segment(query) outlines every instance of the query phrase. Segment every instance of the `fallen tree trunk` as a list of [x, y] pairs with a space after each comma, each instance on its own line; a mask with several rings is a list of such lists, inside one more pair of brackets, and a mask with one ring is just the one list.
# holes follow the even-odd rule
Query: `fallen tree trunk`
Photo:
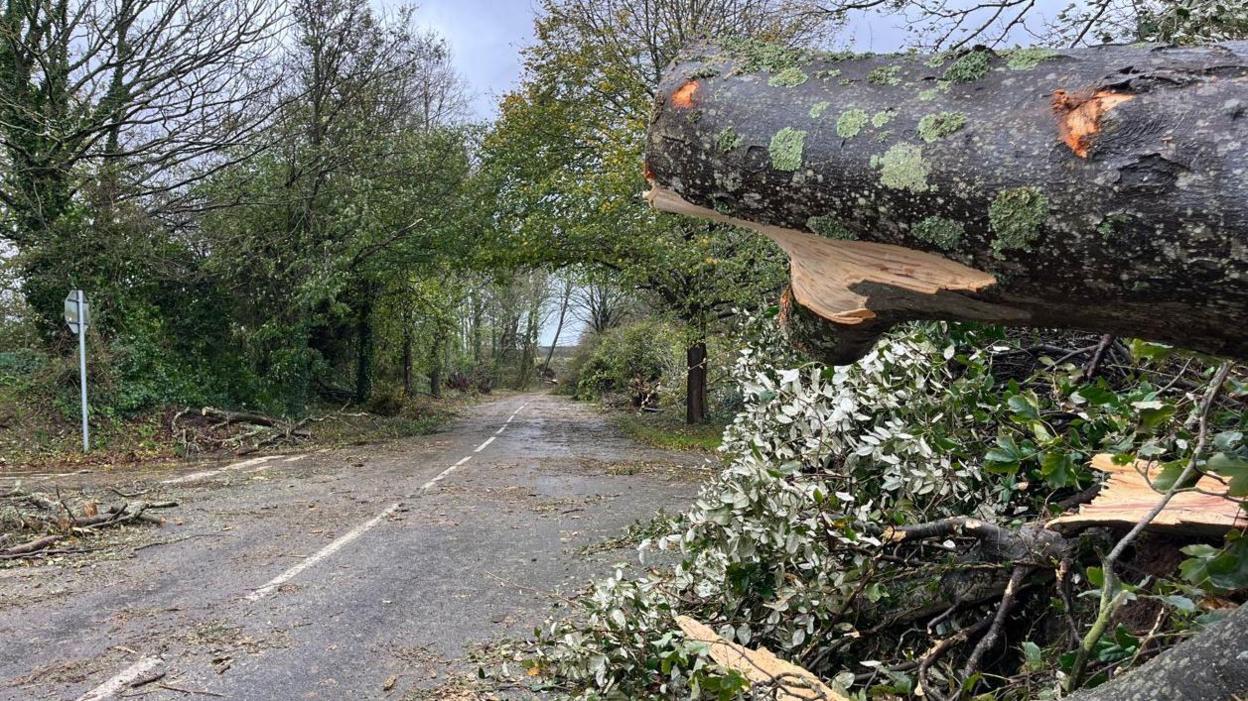
[[1067, 698], [1073, 701], [1151, 701], [1158, 698], [1173, 701], [1205, 701], [1242, 699], [1248, 691], [1248, 608], [1242, 605], [1226, 617], [1195, 636], [1167, 650], [1143, 666], [1094, 689], [1078, 692]]
[[795, 343], [834, 365], [855, 360], [892, 324], [911, 319], [971, 320], [1012, 325], [1072, 328], [1159, 340], [1217, 354], [1248, 358], [1248, 137], [1248, 43], [1233, 42], [1209, 47], [1113, 46], [1064, 51], [1024, 50], [1003, 56], [982, 49], [942, 62], [919, 56], [844, 57], [744, 43], [688, 50], [666, 73], [648, 138], [647, 171], [656, 208], [754, 228], [776, 241], [790, 256], [792, 281], [782, 310]]

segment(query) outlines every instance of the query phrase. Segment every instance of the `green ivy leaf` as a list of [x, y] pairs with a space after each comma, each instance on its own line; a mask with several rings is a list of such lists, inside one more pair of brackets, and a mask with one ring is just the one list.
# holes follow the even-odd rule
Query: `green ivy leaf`
[[1032, 392], [1029, 392], [1008, 397], [1007, 404], [1010, 410], [1015, 413], [1015, 418], [1019, 420], [1039, 420], [1040, 414], [1038, 400]]
[[1102, 568], [1094, 566], [1090, 566], [1085, 571], [1085, 575], [1089, 583], [1098, 588], [1104, 586], [1104, 576]]
[[[1162, 468], [1158, 474], [1152, 481], [1153, 489], [1160, 491], [1168, 491], [1176, 482], [1185, 470], [1188, 464], [1188, 460], [1175, 460], [1163, 464]], [[1178, 485], [1182, 488], [1187, 488], [1193, 485], [1200, 476], [1197, 472], [1188, 479], [1186, 484]]]
[[1176, 407], [1172, 404], [1157, 400], [1135, 401], [1132, 405], [1138, 412], [1139, 420], [1142, 427], [1151, 430], [1156, 428], [1170, 419], [1176, 411]]
[[1071, 396], [1077, 402], [1081, 399], [1094, 406], [1099, 406], [1112, 403], [1118, 399], [1117, 395], [1110, 391], [1096, 386], [1089, 386], [1081, 388]]
[[1048, 485], [1057, 488], [1071, 486], [1077, 484], [1079, 480], [1078, 467], [1075, 454], [1058, 451], [1051, 451], [1044, 454], [1042, 459], [1040, 472]]
[[1227, 495], [1231, 497], [1248, 497], [1248, 460], [1236, 455], [1220, 452], [1210, 457], [1205, 466], [1206, 471], [1214, 473], [1229, 480]]
[[1130, 344], [1130, 350], [1133, 357], [1139, 360], [1163, 360], [1173, 353], [1174, 349], [1172, 347], [1162, 344], [1133, 339]]

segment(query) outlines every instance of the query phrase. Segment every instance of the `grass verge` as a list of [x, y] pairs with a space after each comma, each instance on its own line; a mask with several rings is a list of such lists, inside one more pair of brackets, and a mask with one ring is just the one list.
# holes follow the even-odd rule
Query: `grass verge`
[[670, 413], [659, 413], [629, 413], [617, 415], [616, 420], [618, 426], [631, 437], [643, 443], [657, 448], [686, 451], [713, 452], [720, 446], [725, 422], [712, 420], [702, 424], [689, 425], [684, 422], [683, 418]]

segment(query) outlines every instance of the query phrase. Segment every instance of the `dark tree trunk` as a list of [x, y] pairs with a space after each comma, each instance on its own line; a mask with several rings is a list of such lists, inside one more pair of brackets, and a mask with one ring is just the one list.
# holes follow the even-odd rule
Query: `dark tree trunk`
[[921, 56], [844, 57], [752, 48], [698, 47], [685, 53], [667, 72], [649, 135], [647, 168], [658, 208], [753, 227], [777, 241], [791, 255], [792, 283], [784, 313], [795, 342], [834, 364], [856, 360], [891, 324], [910, 319], [958, 319], [1027, 326], [1075, 328], [1164, 341], [1211, 353], [1248, 357], [1248, 138], [1248, 42], [1205, 47], [1113, 46], [1064, 51], [973, 52], [943, 63]]
[[1240, 606], [1224, 619], [1186, 641], [1166, 651], [1140, 668], [1093, 689], [1076, 693], [1068, 698], [1072, 701], [1151, 701], [1158, 698], [1173, 701], [1203, 701], [1241, 699], [1248, 695], [1248, 606]]
[[441, 398], [443, 382], [441, 365], [437, 363], [430, 371], [429, 377], [430, 383], [430, 393], [433, 398]]
[[439, 329], [434, 338], [430, 356], [431, 365], [429, 375], [431, 396], [435, 398], [441, 398], [442, 394], [443, 376], [443, 367], [444, 363], [442, 350], [444, 343], [444, 339], [441, 331]]
[[704, 340], [695, 343], [687, 348], [686, 424], [697, 424], [706, 421], [707, 366], [707, 347]]
[[410, 396], [412, 392], [413, 339], [410, 324], [410, 320], [404, 318], [403, 346], [402, 357], [403, 378], [404, 396]]
[[357, 352], [355, 394], [355, 401], [361, 403], [367, 401], [371, 393], [372, 361], [374, 343], [372, 317], [373, 301], [373, 289], [367, 285], [361, 297], [356, 319]]
[[573, 288], [572, 282], [565, 282], [564, 294], [563, 292], [555, 333], [543, 364], [543, 373], [549, 373], [550, 365], [563, 328]]

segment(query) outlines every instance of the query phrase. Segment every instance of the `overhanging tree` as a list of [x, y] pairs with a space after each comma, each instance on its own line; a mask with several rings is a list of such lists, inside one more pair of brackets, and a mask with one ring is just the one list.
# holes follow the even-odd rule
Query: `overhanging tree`
[[[782, 244], [791, 257], [792, 284], [784, 305], [791, 337], [831, 363], [847, 363], [869, 351], [880, 333], [899, 320], [966, 319], [1024, 326], [1073, 327], [1161, 339], [1209, 352], [1245, 356], [1245, 240], [1243, 159], [1245, 44], [1192, 49], [1145, 46], [1066, 51], [1026, 50], [1000, 56], [982, 49], [940, 59], [817, 55], [749, 42], [697, 48], [671, 69], [652, 125], [647, 160], [654, 204], [664, 210], [753, 227]], [[985, 655], [1000, 643], [1002, 626], [1038, 562], [1060, 574], [1077, 546], [1039, 523], [1008, 530], [976, 518], [959, 517], [883, 530], [886, 543], [954, 536], [978, 540], [974, 556], [1009, 566], [1012, 575], [992, 592], [996, 613], [933, 644], [916, 667], [924, 695], [940, 698], [944, 691], [924, 674], [949, 648], [974, 643], [952, 697], [974, 690]], [[1224, 621], [1136, 672], [1078, 696], [1087, 699], [1170, 698], [1234, 698], [1248, 690], [1248, 664], [1224, 651], [1245, 647], [1242, 606]], [[1188, 424], [1196, 429], [1190, 456], [1166, 465], [1169, 477], [1151, 502], [1135, 504], [1127, 520], [1134, 525], [1102, 559], [1101, 603], [1087, 632], [1071, 627], [1078, 642], [1064, 685], [1068, 691], [1084, 682], [1084, 666], [1133, 589], [1118, 580], [1118, 558], [1198, 474], [1240, 475], [1239, 462], [1205, 457], [1209, 419], [1231, 368], [1226, 362], [1214, 374]], [[1232, 518], [1242, 506], [1243, 482], [1207, 486]]]
[[486, 168], [495, 176], [500, 228], [509, 248], [523, 252], [520, 258], [552, 265], [587, 264], [613, 271], [628, 285], [649, 293], [689, 329], [686, 418], [692, 423], [705, 419], [706, 335], [733, 307], [753, 305], [778, 282], [778, 258], [772, 246], [728, 227], [653, 215], [637, 197], [645, 185], [635, 166], [644, 144], [643, 131], [663, 67], [686, 40], [700, 33], [727, 32], [769, 37], [791, 42], [813, 39], [826, 27], [826, 17], [814, 12], [817, 4], [796, 0], [718, 0], [710, 3], [687, 0], [615, 0], [600, 3], [581, 0], [547, 0], [537, 27], [538, 44], [529, 50], [524, 88], [503, 100], [501, 118], [487, 142]]
[[1077, 328], [1166, 341], [1207, 352], [1245, 357], [1248, 345], [1240, 329], [1248, 322], [1248, 209], [1248, 183], [1242, 164], [1248, 154], [1248, 44], [1235, 42], [1202, 48], [1131, 46], [1071, 50], [1025, 49], [999, 54], [983, 48], [948, 57], [853, 56], [800, 52], [763, 44], [742, 42], [691, 49], [669, 70], [651, 128], [646, 161], [655, 205], [661, 209], [758, 229], [784, 247], [791, 257], [792, 284], [785, 298], [786, 318], [795, 341], [835, 365], [860, 357], [892, 324], [909, 319], [961, 319], [1027, 326]]
[[31, 1], [6, 3], [0, 16], [0, 137], [8, 172], [0, 182], [4, 235], [20, 251], [24, 292], [46, 336], [59, 330], [59, 302], [67, 285], [117, 290], [103, 299], [106, 305], [125, 293], [125, 280], [156, 278], [167, 272], [152, 266], [135, 275], [135, 252], [126, 245], [138, 237], [150, 239], [138, 248], [165, 247], [167, 241], [143, 231], [143, 216], [178, 211], [188, 185], [255, 152], [259, 130], [267, 124], [266, 101], [275, 78], [264, 70], [282, 21], [281, 7], [266, 0], [239, 0], [235, 2], [124, 0], [115, 3]]

